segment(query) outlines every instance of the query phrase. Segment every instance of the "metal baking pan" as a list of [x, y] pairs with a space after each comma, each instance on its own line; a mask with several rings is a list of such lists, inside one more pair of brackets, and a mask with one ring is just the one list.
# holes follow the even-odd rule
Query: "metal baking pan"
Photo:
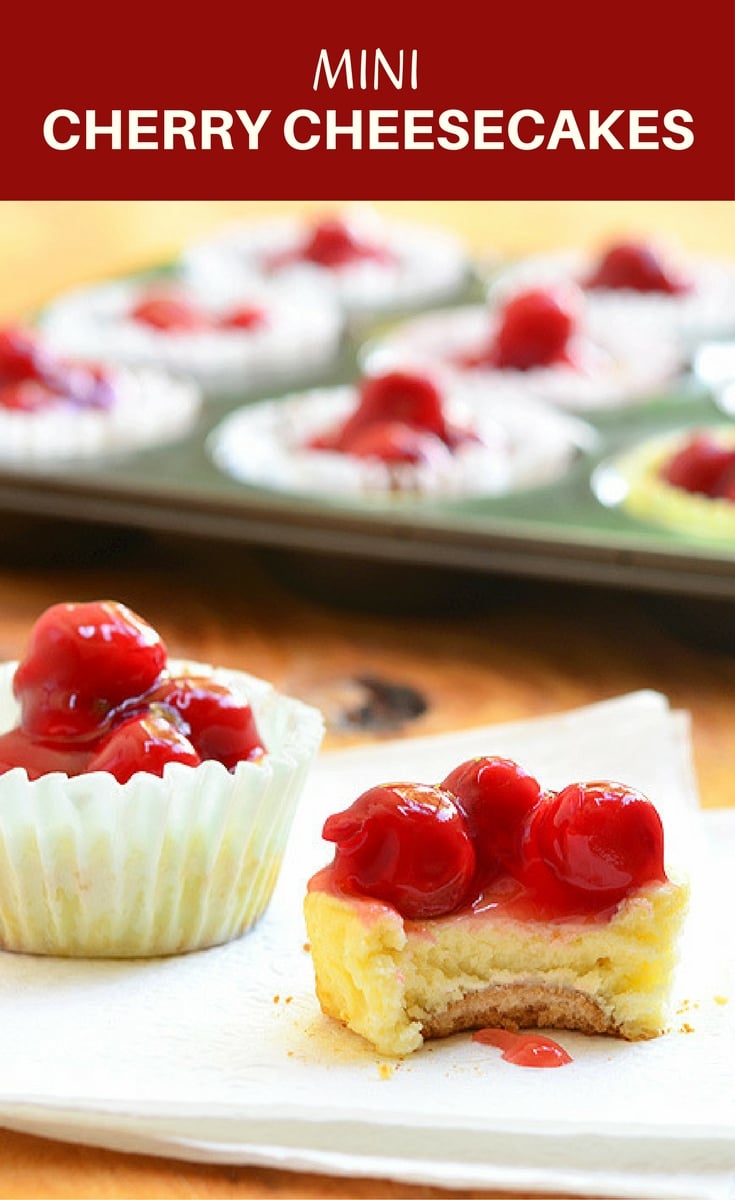
[[[6, 513], [114, 525], [321, 555], [359, 558], [366, 562], [411, 564], [549, 580], [581, 582], [721, 599], [735, 598], [735, 546], [699, 540], [641, 523], [618, 507], [601, 504], [590, 484], [596, 467], [637, 441], [674, 429], [722, 421], [722, 415], [705, 385], [689, 375], [667, 394], [619, 410], [582, 416], [599, 434], [595, 453], [581, 453], [569, 473], [557, 482], [499, 497], [388, 506], [283, 494], [244, 486], [217, 470], [204, 447], [209, 432], [243, 400], [209, 401], [194, 432], [178, 443], [111, 459], [0, 471], [0, 509]], [[328, 383], [343, 382], [356, 377], [359, 342], [376, 332], [365, 327], [350, 343]]]

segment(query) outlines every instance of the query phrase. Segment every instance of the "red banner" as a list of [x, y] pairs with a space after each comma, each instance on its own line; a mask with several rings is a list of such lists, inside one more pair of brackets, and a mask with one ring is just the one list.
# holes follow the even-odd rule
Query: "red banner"
[[193, 20], [181, 6], [130, 3], [116, 8], [80, 0], [73, 6], [13, 6], [4, 15], [2, 94], [2, 199], [729, 199], [735, 197], [735, 133], [732, 0], [709, 0], [685, 18], [670, 0], [619, 0], [611, 7], [586, 0], [528, 0], [523, 4], [431, 7], [416, 0], [376, 1], [367, 6], [323, 4], [202, 6]]

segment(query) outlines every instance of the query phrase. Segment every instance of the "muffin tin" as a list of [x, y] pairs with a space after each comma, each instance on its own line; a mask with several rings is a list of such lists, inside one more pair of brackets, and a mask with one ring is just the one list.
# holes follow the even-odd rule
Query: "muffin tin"
[[[279, 396], [278, 391], [209, 397], [195, 427], [178, 441], [97, 462], [81, 460], [4, 468], [0, 473], [0, 509], [6, 512], [115, 524], [350, 560], [449, 568], [553, 580], [577, 581], [706, 597], [735, 598], [735, 543], [677, 532], [638, 520], [592, 483], [624, 453], [638, 442], [679, 430], [723, 422], [711, 381], [688, 369], [662, 391], [632, 406], [584, 413], [584, 420], [596, 435], [580, 448], [567, 473], [554, 481], [502, 495], [461, 498], [425, 497], [406, 504], [365, 502], [358, 496], [289, 493], [243, 484], [217, 467], [209, 451], [210, 437], [224, 419], [245, 403]], [[349, 327], [337, 360], [315, 383], [324, 388], [355, 381], [366, 347], [393, 330], [405, 315], [395, 320], [364, 320]], [[483, 296], [481, 282], [474, 278], [454, 300], [457, 305], [479, 304]]]

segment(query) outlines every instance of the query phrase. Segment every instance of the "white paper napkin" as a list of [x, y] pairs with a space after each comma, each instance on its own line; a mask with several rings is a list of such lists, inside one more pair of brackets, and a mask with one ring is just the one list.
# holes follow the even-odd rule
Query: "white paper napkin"
[[[99, 1145], [204, 1161], [251, 1163], [343, 1174], [382, 1176], [426, 1184], [644, 1197], [729, 1197], [735, 1189], [735, 955], [732, 936], [735, 811], [698, 816], [686, 715], [671, 712], [663, 696], [644, 691], [556, 717], [423, 739], [411, 739], [321, 756], [305, 792], [274, 901], [257, 930], [228, 946], [174, 959], [130, 962], [82, 962], [0, 954], [0, 1122], [11, 1127]], [[321, 1015], [315, 997], [301, 909], [306, 878], [331, 857], [319, 834], [326, 814], [347, 805], [367, 786], [390, 779], [437, 780], [463, 759], [486, 752], [513, 756], [550, 787], [585, 778], [611, 777], [633, 784], [655, 800], [666, 826], [667, 858], [691, 869], [696, 893], [678, 986], [688, 1002], [673, 1033], [639, 1045], [572, 1034], [559, 1036], [574, 1062], [558, 1071], [526, 1071], [503, 1062], [497, 1052], [462, 1035], [431, 1044], [403, 1062], [382, 1059], [358, 1038]]]

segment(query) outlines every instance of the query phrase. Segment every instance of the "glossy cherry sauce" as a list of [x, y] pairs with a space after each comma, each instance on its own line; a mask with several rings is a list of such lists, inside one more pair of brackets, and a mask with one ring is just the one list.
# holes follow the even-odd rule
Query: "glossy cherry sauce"
[[102, 367], [67, 360], [52, 352], [35, 331], [20, 327], [0, 328], [0, 407], [17, 412], [34, 413], [63, 404], [71, 408], [106, 410], [114, 403], [115, 390], [112, 376]]
[[123, 783], [139, 770], [160, 776], [166, 763], [175, 761], [191, 767], [213, 758], [232, 770], [239, 761], [260, 759], [265, 751], [251, 708], [222, 683], [206, 678], [173, 675], [169, 669], [166, 647], [156, 630], [124, 605], [111, 601], [57, 604], [46, 610], [34, 625], [27, 649], [14, 674], [13, 689], [22, 713], [18, 726], [0, 736], [0, 774], [19, 766], [33, 779], [56, 770], [72, 776], [98, 770], [108, 772]]
[[447, 417], [442, 394], [434, 379], [424, 372], [409, 370], [394, 370], [361, 379], [357, 387], [357, 402], [354, 410], [346, 420], [336, 427], [311, 439], [308, 444], [313, 449], [327, 450], [357, 457], [378, 459], [388, 464], [406, 463], [440, 465], [462, 444], [478, 439], [468, 430], [456, 428]]
[[564, 1048], [555, 1041], [545, 1036], [534, 1034], [518, 1033], [498, 1028], [486, 1028], [473, 1032], [472, 1041], [500, 1048], [502, 1052], [501, 1056], [503, 1060], [518, 1066], [534, 1068], [556, 1068], [572, 1062], [572, 1058]]
[[537, 781], [510, 759], [484, 756], [458, 765], [441, 784], [391, 783], [368, 789], [346, 810], [328, 817], [322, 835], [335, 845], [334, 860], [326, 875], [320, 875], [314, 886], [391, 903], [406, 920], [436, 918], [460, 910], [479, 913], [493, 910], [521, 919], [598, 921], [607, 919], [624, 898], [645, 884], [665, 881], [662, 820], [651, 802], [636, 790], [613, 781], [574, 782], [558, 792], [542, 791]]
[[672, 486], [713, 499], [724, 499], [735, 502], [735, 446], [726, 446], [706, 431], [696, 431], [671, 457], [664, 465], [661, 471], [662, 478]]

